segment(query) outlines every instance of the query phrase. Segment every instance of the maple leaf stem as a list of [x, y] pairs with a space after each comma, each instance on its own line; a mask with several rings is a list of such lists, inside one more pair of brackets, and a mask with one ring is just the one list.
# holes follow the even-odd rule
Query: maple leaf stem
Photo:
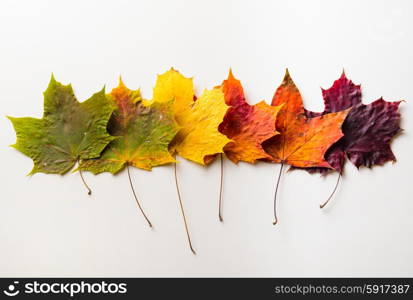
[[[82, 170], [79, 167], [79, 173], [82, 181], [88, 192], [88, 195], [91, 195], [92, 193], [92, 191], [86, 182], [83, 176]], [[79, 160], [77, 160], [78, 165], [79, 164]]]
[[221, 168], [220, 177], [220, 185], [219, 202], [219, 218], [220, 222], [223, 222], [222, 213], [222, 206], [223, 190], [223, 186], [224, 168], [224, 164], [223, 159], [224, 161], [223, 155], [224, 154], [220, 153], [220, 170]]
[[153, 227], [152, 224], [146, 215], [141, 206], [137, 196], [135, 192], [133, 184], [131, 178], [130, 172], [129, 163], [126, 163], [126, 167], [128, 175], [130, 186], [137, 204], [142, 214], [146, 220], [148, 224], [151, 228]]
[[279, 185], [281, 177], [284, 164], [284, 162], [282, 162], [280, 168], [277, 181], [274, 197], [273, 210], [274, 208], [274, 218], [273, 225], [276, 225], [278, 221], [277, 217], [276, 208], [276, 202], [278, 190]]
[[329, 202], [331, 200], [337, 189], [340, 181], [341, 175], [341, 173], [339, 173], [337, 181], [335, 187], [333, 191], [328, 198], [324, 203], [320, 205], [320, 209], [324, 208]]
[[183, 218], [184, 223], [187, 237], [190, 249], [195, 256], [197, 254], [193, 248], [189, 232], [187, 223], [186, 216], [184, 210], [179, 188], [177, 176], [177, 167], [175, 162], [174, 165], [174, 171], [175, 183], [181, 211]]

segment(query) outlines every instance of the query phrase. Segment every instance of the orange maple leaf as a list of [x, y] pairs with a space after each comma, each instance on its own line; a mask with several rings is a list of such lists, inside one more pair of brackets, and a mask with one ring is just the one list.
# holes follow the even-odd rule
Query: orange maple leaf
[[266, 140], [278, 134], [275, 127], [277, 115], [282, 105], [278, 106], [271, 106], [262, 101], [254, 105], [249, 105], [246, 101], [241, 83], [235, 78], [230, 70], [228, 77], [220, 86], [224, 93], [226, 104], [230, 106], [222, 122], [219, 127], [219, 131], [227, 136], [231, 141], [224, 147], [224, 151], [227, 157], [235, 163], [242, 161], [253, 163], [259, 159], [271, 159], [270, 155], [264, 151], [261, 144]]
[[332, 168], [328, 162], [324, 159], [324, 154], [331, 145], [343, 136], [341, 129], [342, 124], [348, 114], [348, 110], [335, 113], [326, 114], [322, 116], [313, 118], [308, 118], [305, 116], [302, 98], [298, 89], [291, 78], [287, 68], [283, 82], [277, 90], [272, 100], [272, 105], [276, 106], [284, 104], [278, 115], [276, 123], [276, 127], [280, 134], [271, 138], [263, 143], [264, 149], [272, 156], [272, 161], [303, 168], [314, 167], [321, 167]]
[[297, 167], [305, 168], [314, 167], [318, 167], [333, 168], [324, 158], [325, 153], [329, 147], [343, 136], [341, 129], [342, 124], [348, 114], [348, 110], [335, 113], [326, 114], [320, 117], [310, 118], [306, 118], [301, 95], [298, 89], [291, 78], [287, 68], [284, 79], [282, 83], [275, 93], [272, 101], [272, 105], [283, 105], [278, 115], [276, 123], [276, 127], [280, 134], [269, 139], [263, 143], [263, 147], [272, 158], [272, 161], [281, 163], [279, 174], [275, 190], [274, 199], [274, 226], [278, 222], [276, 210], [276, 203], [278, 187], [284, 164], [288, 164]]

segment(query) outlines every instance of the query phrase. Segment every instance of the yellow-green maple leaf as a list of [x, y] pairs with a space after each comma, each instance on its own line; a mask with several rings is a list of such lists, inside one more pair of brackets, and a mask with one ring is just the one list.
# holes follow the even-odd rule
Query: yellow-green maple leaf
[[82, 161], [80, 168], [94, 173], [109, 172], [114, 174], [123, 169], [126, 164], [146, 170], [150, 170], [154, 167], [175, 161], [168, 149], [170, 143], [178, 131], [178, 127], [174, 119], [172, 107], [173, 101], [159, 102], [154, 102], [149, 105], [143, 105], [140, 90], [131, 90], [127, 88], [121, 80], [118, 87], [113, 90], [107, 97], [112, 101], [116, 108], [109, 122], [108, 129], [111, 134], [117, 138], [107, 146], [99, 158]]

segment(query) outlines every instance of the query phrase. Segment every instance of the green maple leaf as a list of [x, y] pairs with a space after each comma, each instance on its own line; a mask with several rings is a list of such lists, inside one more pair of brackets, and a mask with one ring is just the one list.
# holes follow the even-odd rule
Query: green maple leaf
[[44, 94], [44, 113], [42, 119], [28, 117], [20, 118], [8, 117], [12, 123], [16, 132], [17, 140], [13, 147], [32, 159], [35, 165], [29, 175], [39, 172], [57, 174], [64, 174], [73, 168], [76, 163], [82, 160], [99, 157], [102, 150], [115, 138], [108, 134], [106, 127], [114, 108], [106, 97], [104, 89], [80, 104], [75, 97], [71, 85], [62, 85], [52, 76], [48, 87]]
[[129, 165], [146, 170], [159, 165], [175, 162], [168, 149], [170, 143], [178, 132], [179, 128], [173, 116], [173, 100], [163, 103], [154, 103], [148, 106], [143, 104], [140, 92], [139, 90], [133, 91], [128, 89], [120, 79], [118, 87], [112, 90], [108, 97], [114, 104], [116, 108], [109, 122], [108, 129], [110, 134], [117, 137], [105, 149], [100, 157], [95, 159], [83, 160], [80, 165], [80, 169], [90, 171], [96, 174], [103, 172], [117, 173], [125, 167]]

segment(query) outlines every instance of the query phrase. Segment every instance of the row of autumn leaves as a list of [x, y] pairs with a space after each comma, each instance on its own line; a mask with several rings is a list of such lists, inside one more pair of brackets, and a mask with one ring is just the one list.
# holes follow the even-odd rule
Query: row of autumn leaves
[[[395, 159], [389, 144], [394, 135], [400, 131], [398, 107], [401, 101], [389, 102], [379, 99], [367, 105], [362, 104], [360, 86], [352, 83], [344, 74], [327, 90], [322, 90], [326, 110], [319, 113], [309, 111], [304, 108], [301, 96], [287, 70], [283, 81], [277, 90], [270, 106], [263, 101], [251, 106], [246, 100], [241, 83], [229, 72], [228, 78], [215, 88], [203, 91], [199, 98], [195, 95], [192, 78], [187, 78], [172, 69], [158, 76], [151, 101], [143, 99], [139, 90], [129, 90], [122, 81], [108, 95], [102, 90], [83, 103], [76, 101], [71, 85], [62, 85], [53, 78], [44, 94], [44, 114], [42, 119], [10, 117], [17, 135], [16, 149], [33, 159], [34, 167], [30, 174], [38, 172], [64, 174], [73, 168], [76, 164], [85, 186], [90, 190], [83, 178], [82, 171], [89, 171], [95, 174], [103, 172], [117, 173], [126, 167], [134, 196], [140, 209], [150, 226], [152, 225], [143, 210], [134, 191], [130, 176], [129, 166], [149, 170], [153, 167], [174, 162], [176, 186], [190, 248], [194, 254], [178, 186], [175, 159], [176, 154], [204, 166], [210, 164], [220, 155], [221, 161], [221, 193], [222, 189], [222, 164], [223, 154], [234, 163], [241, 161], [254, 163], [258, 160], [281, 163], [274, 199], [274, 224], [277, 224], [276, 207], [276, 198], [279, 180], [284, 165], [288, 164], [295, 168], [304, 168], [308, 171], [326, 174], [330, 171], [338, 171], [340, 178], [346, 156], [356, 166], [371, 166]], [[221, 198], [220, 194], [219, 203], [219, 217], [221, 221]]]

